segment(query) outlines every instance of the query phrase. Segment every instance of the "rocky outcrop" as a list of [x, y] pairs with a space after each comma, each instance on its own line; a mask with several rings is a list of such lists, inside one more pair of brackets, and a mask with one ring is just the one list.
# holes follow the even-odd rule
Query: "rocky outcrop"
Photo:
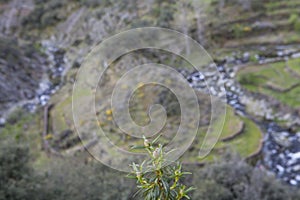
[[18, 31], [22, 22], [22, 19], [30, 13], [34, 8], [34, 4], [33, 0], [14, 0], [8, 1], [10, 0], [5, 0], [0, 2], [0, 14], [1, 12], [0, 21], [0, 34], [5, 35], [10, 35], [17, 34]]
[[46, 62], [42, 55], [38, 52], [34, 46], [30, 44], [28, 45], [20, 45], [17, 40], [8, 38], [3, 38], [3, 36], [0, 40], [0, 117], [6, 114], [3, 112], [10, 108], [17, 103], [21, 102], [24, 100], [31, 100], [35, 98], [36, 92], [40, 86], [40, 82], [42, 78], [46, 71], [45, 66]]

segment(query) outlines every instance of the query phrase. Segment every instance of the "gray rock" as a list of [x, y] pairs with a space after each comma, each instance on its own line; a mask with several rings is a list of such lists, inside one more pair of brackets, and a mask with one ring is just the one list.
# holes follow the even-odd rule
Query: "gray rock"
[[284, 133], [286, 132], [273, 132], [272, 135], [276, 143], [280, 145], [285, 147], [289, 147], [291, 145], [291, 141], [290, 143], [288, 136]]
[[252, 26], [252, 28], [257, 29], [262, 29], [271, 28], [271, 29], [275, 28], [275, 25], [273, 23], [265, 21], [264, 22], [256, 21]]
[[296, 165], [292, 167], [292, 170], [295, 172], [299, 172], [300, 170], [300, 165]]
[[6, 119], [4, 118], [0, 118], [0, 126], [4, 126], [6, 122]]
[[297, 181], [292, 179], [289, 181], [291, 185], [297, 185]]
[[244, 61], [248, 61], [250, 58], [250, 53], [249, 52], [245, 52], [244, 54], [243, 52], [243, 59]]
[[289, 156], [292, 160], [299, 160], [300, 158], [300, 152], [296, 152], [298, 153], [290, 153]]
[[300, 52], [294, 54], [290, 57], [295, 58], [299, 58], [300, 56]]
[[284, 171], [284, 167], [283, 167], [280, 165], [276, 165], [276, 168], [279, 172], [281, 175]]

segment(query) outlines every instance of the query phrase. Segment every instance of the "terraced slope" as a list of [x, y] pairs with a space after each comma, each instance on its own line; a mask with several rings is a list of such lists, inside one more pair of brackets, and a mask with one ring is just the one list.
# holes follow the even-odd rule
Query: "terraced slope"
[[221, 157], [228, 150], [232, 150], [237, 152], [245, 158], [249, 157], [255, 154], [261, 150], [262, 136], [262, 132], [258, 126], [255, 123], [248, 119], [237, 116], [232, 108], [228, 106], [225, 121], [223, 130], [217, 143], [212, 151], [208, 156], [203, 159], [197, 158], [201, 149], [202, 142], [206, 132], [206, 128], [202, 128], [199, 132], [197, 137], [192, 147], [188, 152], [184, 154], [184, 162], [209, 162], [217, 159]]
[[300, 107], [300, 75], [299, 71], [300, 67], [300, 59], [299, 58], [295, 59], [292, 59], [288, 61], [283, 61], [274, 63], [266, 64], [259, 65], [249, 66], [239, 71], [237, 79], [246, 89], [252, 92], [261, 94], [271, 96], [284, 104], [294, 108], [299, 109]]
[[[224, 128], [219, 140], [211, 154], [203, 160], [198, 159], [199, 153], [210, 118], [210, 98], [199, 92], [200, 106], [201, 117], [200, 122], [199, 132], [194, 143], [184, 157], [184, 161], [189, 162], [203, 162], [210, 161], [222, 155], [226, 149], [231, 149], [240, 153], [243, 157], [247, 157], [259, 151], [262, 137], [261, 131], [252, 121], [237, 116], [232, 108], [228, 106]], [[147, 113], [149, 105], [158, 104], [163, 105], [167, 112], [168, 117], [166, 126], [161, 132], [163, 136], [160, 141], [165, 144], [173, 138], [179, 126], [180, 118], [180, 108], [175, 96], [163, 89], [155, 88], [149, 88], [143, 86], [133, 94], [130, 104], [131, 106], [131, 116], [139, 125], [145, 125], [150, 122]], [[53, 137], [49, 139], [51, 144], [62, 153], [73, 153], [83, 148], [82, 144], [78, 138], [73, 125], [72, 114], [72, 110], [70, 91], [65, 87], [51, 99], [55, 104], [51, 112], [51, 118], [52, 124], [51, 129]], [[106, 132], [107, 137], [118, 146], [123, 148], [129, 150], [129, 146], [142, 142], [140, 140], [133, 138], [123, 133], [115, 123], [112, 117], [112, 111], [110, 106], [110, 102], [104, 101], [105, 97], [96, 94], [96, 101], [98, 102], [96, 106], [99, 126]], [[88, 126], [89, 121], [82, 121], [81, 125], [87, 127], [86, 133], [91, 133], [96, 132]], [[108, 73], [111, 75], [106, 84], [110, 85], [110, 81], [114, 80], [115, 73]], [[82, 142], [93, 145], [93, 141], [89, 138]], [[216, 126], [221, 126], [224, 124], [216, 124]], [[85, 95], [83, 91], [82, 95]]]
[[[41, 38], [49, 40], [53, 38], [55, 44], [66, 50], [66, 56], [68, 60], [68, 66], [79, 66], [82, 59], [90, 47], [109, 36], [117, 30], [119, 31], [133, 27], [150, 26], [158, 26], [169, 27], [186, 33], [195, 32], [199, 33], [199, 27], [187, 27], [186, 24], [194, 25], [201, 24], [195, 13], [200, 8], [191, 8], [191, 6], [185, 6], [187, 17], [182, 10], [181, 5], [157, 1], [153, 5], [143, 4], [137, 8], [135, 2], [129, 4], [121, 3], [110, 5], [103, 4], [93, 5], [93, 1], [74, 1], [70, 0], [60, 1], [52, 0], [44, 3], [36, 0], [36, 7], [22, 22], [22, 29], [20, 33], [23, 38]], [[232, 4], [224, 5], [221, 9], [218, 5], [215, 9], [208, 7], [208, 25], [207, 37], [215, 43], [219, 42], [227, 47], [234, 47], [236, 43], [243, 44], [257, 44], [262, 40], [273, 43], [274, 41], [283, 43], [297, 41], [298, 37], [291, 24], [289, 12], [293, 11], [297, 12], [296, 1], [291, 1], [284, 11], [277, 12], [282, 5], [272, 5], [272, 1], [261, 1], [263, 6], [256, 12], [252, 12], [256, 7], [246, 11]], [[46, 138], [54, 148], [64, 153], [69, 153], [82, 149], [82, 145], [75, 132], [72, 117], [71, 102], [72, 78], [67, 77], [66, 82], [62, 89], [52, 98], [50, 103], [54, 105], [50, 112], [50, 132]], [[232, 148], [239, 151], [245, 158], [258, 150], [261, 138], [261, 132], [255, 124], [248, 120], [238, 117], [229, 107], [226, 119], [225, 126], [220, 139], [216, 146], [216, 150], [206, 159], [211, 160], [225, 149]], [[131, 144], [132, 138], [122, 136], [121, 132], [117, 130], [113, 122], [109, 105], [104, 103], [99, 105], [99, 123], [111, 136], [118, 145], [127, 147]], [[169, 101], [165, 104], [170, 107], [170, 118], [171, 126], [166, 134], [168, 136], [175, 132], [178, 125], [178, 114]], [[143, 104], [131, 115], [140, 123], [146, 123], [148, 119]], [[196, 160], [203, 137], [203, 131], [200, 131], [198, 139], [189, 152], [191, 160]], [[201, 130], [206, 130], [208, 119], [202, 118]], [[209, 109], [209, 105], [203, 102], [201, 110]], [[287, 33], [281, 30], [284, 26], [292, 30]], [[89, 121], [84, 121], [81, 125], [88, 127]], [[82, 141], [93, 144], [91, 139]], [[217, 1], [206, 1], [216, 5]], [[93, 133], [93, 130], [87, 128], [87, 132]], [[127, 11], [132, 9], [137, 12]], [[282, 41], [277, 39], [283, 37]], [[198, 38], [199, 34], [193, 38]], [[155, 100], [161, 103], [157, 98]]]
[[265, 45], [274, 44], [283, 44], [300, 43], [300, 3], [296, 0], [288, 0], [284, 1], [280, 0], [276, 1], [262, 0], [260, 1], [252, 1], [252, 5], [248, 8], [243, 7], [242, 3], [237, 2], [235, 3], [225, 3], [222, 7], [218, 1], [212, 1], [211, 3], [212, 7], [208, 13], [207, 24], [208, 29], [207, 36], [211, 38], [212, 43], [228, 48], [239, 47], [243, 48], [249, 46], [267, 44]]

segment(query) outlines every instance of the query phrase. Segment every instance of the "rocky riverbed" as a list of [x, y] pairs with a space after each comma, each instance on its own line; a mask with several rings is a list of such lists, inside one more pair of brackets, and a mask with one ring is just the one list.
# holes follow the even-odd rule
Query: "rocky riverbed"
[[[247, 112], [246, 106], [242, 103], [247, 101], [248, 98], [254, 98], [249, 93], [245, 91], [235, 79], [236, 72], [241, 68], [246, 66], [250, 62], [249, 53], [245, 52], [241, 57], [232, 56], [227, 58], [215, 67], [220, 71], [213, 74], [207, 73], [195, 72], [187, 76], [187, 80], [189, 81], [191, 86], [197, 89], [208, 93], [207, 82], [210, 84], [216, 84], [216, 88], [220, 88], [224, 83], [226, 90], [227, 104], [234, 108], [237, 115], [248, 117], [258, 124], [264, 132], [264, 139], [262, 151], [262, 162], [265, 168], [275, 173], [277, 177], [294, 186], [300, 186], [300, 132], [293, 132], [287, 128], [280, 127], [276, 122], [271, 122], [276, 118], [285, 118], [290, 126], [299, 125], [299, 118], [295, 119], [286, 113], [280, 113], [272, 114], [272, 109], [269, 107], [270, 112], [262, 110], [255, 110], [259, 116], [263, 112], [264, 119], [258, 120], [253, 116]], [[269, 57], [265, 55], [255, 55], [260, 64], [273, 62], [283, 60], [287, 60], [291, 58], [297, 58], [299, 55], [299, 46], [279, 46], [275, 48], [276, 50], [276, 56]], [[223, 94], [210, 89], [210, 95], [218, 96]], [[265, 103], [260, 107], [264, 109], [268, 108], [268, 103], [264, 101], [259, 101]]]
[[24, 107], [28, 110], [32, 112], [35, 110], [37, 105], [45, 106], [48, 102], [51, 96], [52, 95], [58, 90], [63, 82], [63, 76], [65, 75], [66, 69], [66, 63], [68, 62], [65, 56], [65, 51], [59, 48], [52, 44], [48, 41], [44, 41], [43, 43], [42, 41], [42, 46], [44, 53], [45, 53], [48, 64], [47, 68], [48, 68], [46, 75], [45, 75], [43, 80], [39, 83], [39, 88], [36, 93], [34, 102], [29, 102], [24, 105]]
[[[60, 87], [63, 81], [63, 76], [66, 68], [65, 65], [67, 61], [64, 55], [66, 53], [48, 42], [44, 42], [41, 49], [44, 53], [36, 53], [28, 57], [20, 52], [17, 47], [7, 52], [9, 54], [18, 54], [20, 57], [18, 63], [14, 65], [14, 68], [10, 68], [11, 64], [3, 59], [2, 60], [3, 69], [0, 75], [0, 79], [3, 79], [0, 84], [1, 90], [1, 96], [0, 119], [0, 125], [4, 125], [6, 121], [6, 117], [18, 107], [22, 107], [30, 112], [34, 112], [38, 106], [45, 106], [51, 97]], [[6, 72], [9, 71], [13, 71], [16, 70], [19, 72]], [[11, 69], [5, 71], [6, 67]], [[26, 48], [32, 48], [31, 46]]]

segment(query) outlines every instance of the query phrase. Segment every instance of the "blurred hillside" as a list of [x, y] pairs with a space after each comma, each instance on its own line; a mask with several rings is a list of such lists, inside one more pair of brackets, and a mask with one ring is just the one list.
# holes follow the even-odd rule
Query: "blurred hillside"
[[[200, 189], [193, 193], [193, 199], [300, 199], [297, 189], [300, 185], [300, 8], [300, 2], [296, 0], [201, 0], [195, 1], [153, 0], [140, 1], [126, 0], [121, 1], [99, 0], [0, 0], [0, 112], [1, 162], [0, 167], [7, 170], [0, 174], [4, 186], [0, 186], [0, 199], [131, 199], [134, 183], [122, 178], [123, 174], [114, 171], [100, 164], [84, 150], [86, 146], [93, 146], [95, 142], [94, 138], [79, 139], [73, 122], [72, 109], [72, 92], [77, 73], [85, 57], [93, 47], [113, 35], [132, 28], [149, 27], [162, 27], [178, 31], [191, 37], [205, 48], [216, 64], [218, 73], [203, 73], [194, 71], [184, 59], [163, 51], [150, 49], [140, 50], [123, 56], [114, 62], [105, 73], [105, 80], [98, 85], [105, 89], [95, 92], [97, 104], [96, 111], [100, 126], [108, 133], [109, 139], [125, 150], [140, 141], [124, 134], [115, 123], [112, 118], [110, 103], [106, 100], [118, 79], [133, 66], [153, 62], [167, 65], [172, 67], [183, 75], [194, 89], [199, 100], [201, 113], [198, 133], [192, 145], [181, 159], [185, 167], [191, 170], [196, 175], [186, 181], [190, 181]], [[134, 94], [130, 102], [132, 118], [139, 124], [144, 125], [149, 123], [147, 108], [154, 104], [162, 104], [166, 109], [168, 118], [167, 125], [162, 131], [161, 143], [166, 145], [178, 128], [181, 114], [176, 96], [168, 90], [156, 87], [140, 87]], [[220, 138], [212, 152], [204, 159], [198, 158], [205, 132], [208, 128], [211, 115], [211, 103], [205, 80], [217, 87], [225, 85], [227, 102], [224, 126]], [[96, 132], [89, 121], [82, 121], [81, 126], [86, 127], [87, 134]], [[165, 44], [173, 44], [177, 42], [165, 39]], [[239, 156], [228, 156], [228, 152], [236, 152]], [[102, 191], [110, 191], [105, 197]], [[18, 163], [20, 156], [25, 158]], [[85, 171], [84, 176], [80, 175], [81, 171]], [[38, 194], [40, 189], [45, 195]], [[220, 94], [216, 90], [214, 96]], [[17, 166], [9, 165], [16, 162]]]

